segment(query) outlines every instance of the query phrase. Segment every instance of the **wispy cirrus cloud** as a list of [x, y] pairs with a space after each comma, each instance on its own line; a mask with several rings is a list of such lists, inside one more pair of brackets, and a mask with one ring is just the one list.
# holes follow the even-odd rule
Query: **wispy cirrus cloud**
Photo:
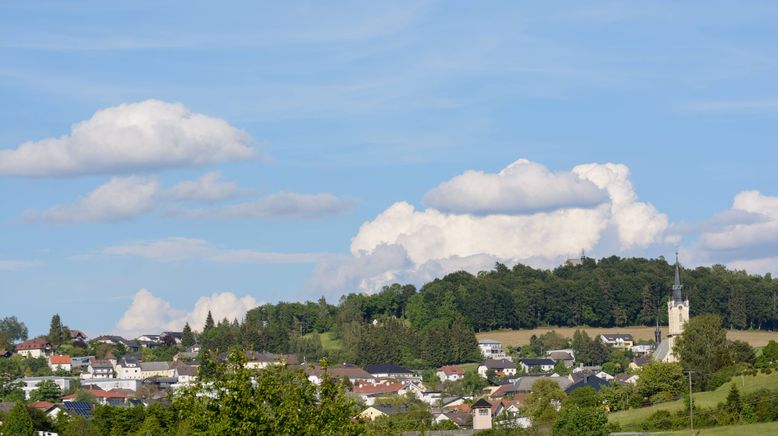
[[32, 268], [39, 265], [41, 262], [36, 261], [13, 259], [0, 259], [0, 270], [9, 271], [13, 271], [27, 269]]
[[107, 247], [102, 250], [102, 254], [135, 256], [162, 262], [173, 262], [191, 260], [226, 263], [247, 263], [251, 264], [270, 263], [315, 263], [332, 255], [325, 253], [289, 253], [269, 252], [247, 249], [232, 249], [217, 247], [201, 239], [178, 237], [170, 237], [165, 239], [132, 241]]

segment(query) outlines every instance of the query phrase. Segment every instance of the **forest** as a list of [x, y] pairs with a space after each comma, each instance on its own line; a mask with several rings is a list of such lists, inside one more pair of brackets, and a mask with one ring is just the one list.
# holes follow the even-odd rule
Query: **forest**
[[[667, 324], [665, 303], [671, 292], [674, 267], [662, 258], [654, 259], [609, 257], [598, 260], [584, 257], [580, 265], [564, 265], [552, 270], [537, 269], [522, 265], [510, 268], [498, 263], [493, 270], [472, 274], [460, 271], [425, 284], [418, 290], [412, 285], [392, 284], [373, 294], [353, 293], [343, 295], [337, 305], [330, 304], [322, 297], [316, 302], [266, 304], [250, 310], [242, 322], [224, 320], [215, 325], [212, 320], [203, 330], [199, 339], [206, 349], [223, 348], [240, 344], [254, 349], [283, 353], [295, 353], [314, 359], [326, 356], [333, 361], [348, 361], [364, 364], [389, 362], [416, 367], [427, 367], [479, 359], [474, 332], [498, 329], [518, 329], [542, 326], [577, 326], [606, 327], [655, 324], [658, 315], [660, 324]], [[684, 293], [690, 300], [692, 317], [703, 314], [717, 314], [726, 328], [775, 330], [778, 326], [778, 282], [769, 275], [759, 276], [717, 265], [681, 271]], [[341, 343], [339, 349], [325, 349], [322, 344], [323, 332]]]

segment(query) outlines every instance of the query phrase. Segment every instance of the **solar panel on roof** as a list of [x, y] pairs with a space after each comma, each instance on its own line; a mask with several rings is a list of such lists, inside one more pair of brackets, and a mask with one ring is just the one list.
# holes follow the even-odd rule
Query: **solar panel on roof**
[[67, 412], [74, 413], [80, 416], [87, 418], [91, 418], [92, 414], [92, 409], [90, 404], [85, 402], [71, 401], [73, 402], [66, 402], [63, 404]]

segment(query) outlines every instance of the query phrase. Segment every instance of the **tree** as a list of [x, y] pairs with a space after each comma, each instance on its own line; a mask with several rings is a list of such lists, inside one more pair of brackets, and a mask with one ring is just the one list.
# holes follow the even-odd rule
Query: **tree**
[[672, 399], [685, 391], [685, 379], [683, 369], [680, 364], [663, 362], [651, 361], [642, 367], [637, 384], [637, 389], [641, 396], [645, 398], [651, 399], [660, 394], [664, 393]]
[[189, 348], [195, 344], [195, 340], [194, 335], [188, 321], [183, 328], [182, 333], [181, 346], [185, 348]]
[[673, 351], [680, 361], [684, 369], [695, 371], [694, 384], [700, 390], [707, 390], [712, 375], [720, 369], [731, 364], [731, 358], [726, 337], [726, 331], [721, 326], [721, 318], [717, 315], [704, 315], [692, 318], [687, 322], [683, 333], [676, 341]]
[[140, 428], [137, 432], [134, 433], [134, 436], [157, 436], [163, 433], [163, 430], [158, 418], [153, 415], [147, 415]]
[[565, 394], [560, 387], [558, 383], [552, 380], [544, 379], [538, 379], [532, 386], [532, 391], [525, 401], [525, 415], [531, 417], [533, 425], [547, 424], [551, 423], [555, 420], [558, 410], [565, 398]]
[[216, 377], [204, 377], [193, 386], [185, 389], [174, 399], [173, 406], [178, 413], [179, 420], [188, 422], [195, 433], [243, 435], [268, 434], [304, 434], [343, 435], [360, 434], [363, 430], [362, 426], [351, 421], [351, 417], [356, 413], [355, 403], [345, 396], [345, 386], [326, 373], [326, 362], [322, 362], [325, 373], [319, 386], [312, 385], [302, 370], [290, 370], [281, 366], [272, 366], [262, 370], [246, 368], [246, 359], [242, 350], [234, 349], [229, 354], [227, 364], [217, 364]]
[[18, 436], [32, 436], [36, 434], [31, 418], [27, 409], [23, 402], [16, 402], [14, 406], [9, 413], [2, 426], [2, 434]]
[[61, 388], [57, 384], [50, 380], [43, 380], [37, 384], [35, 389], [30, 392], [30, 399], [33, 401], [46, 401], [54, 403], [59, 402], [62, 395]]
[[23, 341], [28, 339], [28, 329], [24, 323], [19, 321], [15, 316], [12, 316], [0, 319], [0, 333], [4, 333], [10, 342]]
[[202, 332], [205, 333], [209, 331], [215, 327], [215, 323], [211, 312], [209, 309], [207, 316], [204, 327]]
[[65, 414], [61, 414], [58, 418], [59, 424], [62, 429], [61, 436], [97, 436], [97, 434], [89, 421], [85, 418], [78, 415], [69, 416]]
[[50, 328], [49, 333], [47, 337], [48, 341], [55, 347], [58, 347], [68, 341], [70, 337], [66, 337], [66, 329], [61, 322], [60, 317], [57, 313], [51, 317]]
[[608, 420], [607, 416], [603, 410], [597, 407], [584, 407], [572, 405], [562, 408], [554, 424], [554, 434], [568, 436], [606, 436], [610, 434], [608, 427]]

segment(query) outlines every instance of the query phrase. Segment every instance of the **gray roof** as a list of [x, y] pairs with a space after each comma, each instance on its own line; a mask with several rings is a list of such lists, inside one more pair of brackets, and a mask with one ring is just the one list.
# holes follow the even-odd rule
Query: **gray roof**
[[602, 334], [600, 335], [608, 340], [614, 340], [618, 339], [627, 340], [633, 340], [633, 336], [630, 334]]
[[564, 351], [554, 351], [548, 353], [548, 357], [555, 360], [574, 360], [574, 359], [571, 353]]
[[573, 384], [573, 382], [569, 378], [565, 377], [536, 376], [526, 376], [519, 378], [515, 385], [516, 386], [515, 391], [520, 392], [531, 392], [533, 386], [536, 381], [541, 379], [545, 379], [557, 382], [562, 390]]
[[501, 344], [501, 342], [495, 340], [489, 339], [482, 339], [477, 342], [480, 344]]
[[551, 365], [551, 366], [555, 365], [555, 361], [552, 359], [521, 359], [520, 362], [528, 366], [534, 366]]
[[656, 349], [653, 353], [654, 360], [659, 361], [664, 361], [670, 353], [669, 345], [670, 341], [668, 340], [664, 340], [658, 345]]
[[162, 371], [169, 370], [170, 368], [169, 362], [141, 362], [140, 365], [142, 371]]
[[497, 360], [493, 359], [488, 359], [481, 364], [488, 369], [507, 369], [516, 368], [516, 364], [511, 361], [506, 359], [501, 359]]

